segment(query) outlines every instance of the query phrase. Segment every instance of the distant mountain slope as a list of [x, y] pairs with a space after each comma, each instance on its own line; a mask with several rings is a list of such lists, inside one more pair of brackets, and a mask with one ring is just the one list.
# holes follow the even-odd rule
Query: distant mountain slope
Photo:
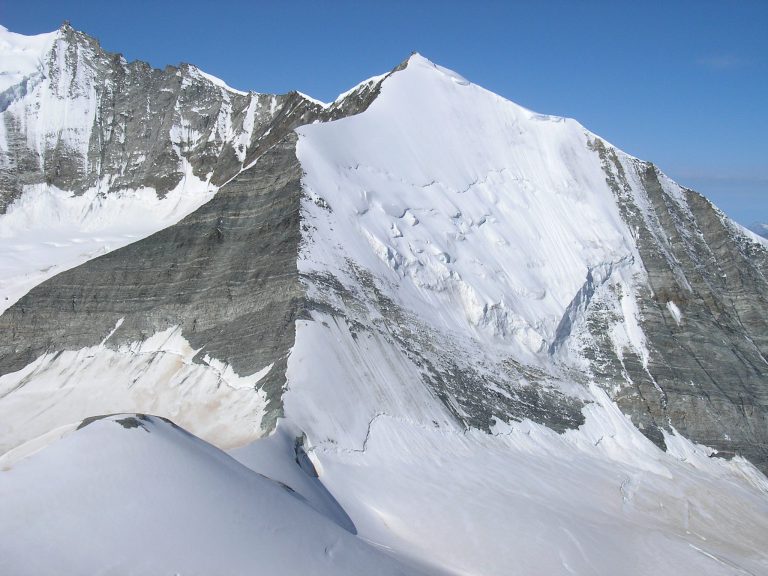
[[[13, 338], [0, 341], [0, 372], [19, 372], [0, 380], [2, 394], [15, 391], [0, 411], [9, 410], [0, 427], [0, 448], [7, 449], [59, 425], [99, 413], [126, 410], [156, 412], [176, 419], [223, 446], [241, 444], [262, 434], [280, 414], [280, 394], [285, 381], [285, 359], [293, 342], [294, 318], [302, 309], [296, 264], [299, 236], [300, 168], [293, 152], [293, 128], [302, 123], [329, 119], [363, 110], [375, 95], [377, 82], [364, 82], [327, 106], [296, 93], [280, 96], [238, 93], [192, 66], [154, 70], [142, 62], [126, 63], [120, 56], [103, 52], [96, 41], [66, 25], [50, 36], [50, 51], [41, 53], [34, 89], [16, 94], [2, 114], [8, 138], [0, 148], [0, 193], [10, 204], [0, 217], [0, 237], [6, 250], [0, 254], [0, 269], [7, 272], [0, 284], [5, 293], [0, 309], [11, 307], [0, 321], [29, 328], [28, 334], [11, 328]], [[106, 342], [121, 349], [125, 361], [115, 366], [112, 394], [94, 394], [92, 385], [102, 381], [108, 368], [90, 358]], [[210, 420], [217, 415], [207, 407], [218, 403], [231, 408], [238, 421], [249, 415], [239, 429]], [[48, 292], [39, 303], [13, 302], [51, 276]], [[10, 318], [33, 310], [48, 317], [46, 331]], [[136, 382], [148, 382], [147, 373], [171, 393], [162, 400], [147, 394]], [[41, 419], [29, 423], [25, 407], [29, 401], [49, 406]], [[246, 400], [237, 374], [248, 375], [251, 389], [257, 379], [261, 389]], [[72, 366], [72, 359], [45, 353], [62, 348], [72, 351], [87, 349]], [[38, 377], [35, 384], [17, 390], [16, 379], [25, 378], [32, 369]], [[50, 382], [60, 376], [64, 361], [74, 388]], [[90, 259], [87, 280], [74, 270], [56, 274]], [[78, 166], [77, 171], [58, 164], [57, 149]], [[157, 182], [156, 174], [174, 185], [172, 191]], [[228, 182], [227, 190], [214, 197], [221, 182]], [[160, 374], [147, 369], [159, 365], [167, 366]], [[77, 116], [73, 109], [99, 111]], [[211, 387], [211, 379], [228, 385]]]
[[141, 61], [128, 63], [121, 55], [105, 52], [94, 39], [64, 24], [57, 32], [30, 38], [0, 30], [0, 85], [10, 84], [0, 95], [0, 233], [5, 249], [0, 257], [0, 311], [7, 308], [33, 286], [62, 271], [172, 225], [211, 199], [214, 193], [298, 125], [343, 114], [354, 106], [364, 106], [370, 85], [352, 91], [344, 100], [325, 106], [296, 92], [279, 95], [240, 92], [189, 64], [156, 69]]

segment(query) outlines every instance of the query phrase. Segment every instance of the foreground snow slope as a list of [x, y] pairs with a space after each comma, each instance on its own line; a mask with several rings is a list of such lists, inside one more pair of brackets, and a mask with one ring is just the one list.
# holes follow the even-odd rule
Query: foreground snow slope
[[351, 517], [362, 537], [437, 565], [455, 574], [509, 575], [649, 575], [656, 574], [701, 575], [768, 574], [768, 556], [765, 545], [768, 528], [768, 484], [758, 471], [744, 472], [744, 463], [727, 463], [708, 457], [709, 452], [676, 436], [674, 454], [663, 454], [637, 431], [607, 398], [589, 408], [585, 426], [562, 436], [531, 422], [499, 427], [493, 436], [472, 430], [466, 433], [424, 426], [385, 415], [374, 421], [364, 450], [341, 450], [325, 442], [311, 453], [320, 463], [321, 477]]
[[165, 421], [141, 415], [118, 415], [94, 421], [48, 449], [0, 473], [0, 573], [12, 575], [79, 574], [184, 574], [188, 575], [281, 574], [419, 574], [378, 550], [314, 510], [300, 494], [244, 466], [217, 449]]

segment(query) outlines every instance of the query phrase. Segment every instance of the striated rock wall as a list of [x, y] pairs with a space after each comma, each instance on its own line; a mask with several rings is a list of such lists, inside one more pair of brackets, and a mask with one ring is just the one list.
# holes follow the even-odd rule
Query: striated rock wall
[[593, 372], [609, 387], [623, 381], [615, 396], [617, 403], [649, 437], [663, 447], [660, 430], [673, 428], [692, 440], [715, 448], [725, 456], [741, 453], [764, 471], [768, 469], [768, 278], [768, 250], [750, 239], [701, 195], [670, 182], [652, 164], [628, 158], [622, 161], [599, 141], [595, 144], [625, 220], [634, 232], [638, 249], [647, 277], [637, 302], [648, 351], [647, 359], [626, 352], [620, 362], [607, 336], [605, 310], [598, 307], [589, 310], [590, 331], [598, 344], [591, 352]]

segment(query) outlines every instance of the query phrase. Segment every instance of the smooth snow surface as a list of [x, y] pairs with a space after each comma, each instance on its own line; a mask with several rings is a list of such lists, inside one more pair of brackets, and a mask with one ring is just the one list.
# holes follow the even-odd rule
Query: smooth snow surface
[[364, 451], [340, 450], [330, 443], [315, 448], [314, 455], [322, 464], [322, 479], [351, 517], [362, 536], [457, 574], [509, 575], [650, 575], [655, 574], [696, 575], [768, 574], [768, 556], [765, 545], [768, 528], [768, 495], [764, 476], [743, 462], [724, 463], [679, 437], [680, 455], [664, 454], [642, 436], [606, 397], [599, 406], [590, 407], [587, 422], [580, 430], [560, 435], [527, 421], [513, 426], [500, 425], [493, 436], [478, 431], [460, 432], [421, 425], [384, 415], [374, 421]]
[[197, 575], [274, 574], [358, 575], [363, 574], [397, 575], [419, 573], [363, 541], [312, 508], [306, 500], [289, 488], [243, 466], [219, 450], [176, 427], [155, 417], [120, 415], [97, 420], [40, 453], [0, 473], [0, 573], [17, 576], [95, 574], [146, 575], [171, 574]]

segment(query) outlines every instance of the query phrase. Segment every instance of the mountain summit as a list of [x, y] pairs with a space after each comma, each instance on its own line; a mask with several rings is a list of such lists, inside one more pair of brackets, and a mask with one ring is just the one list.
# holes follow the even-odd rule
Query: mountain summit
[[[104, 496], [104, 486], [69, 464], [99, 442], [120, 447], [119, 460], [101, 456], [93, 465], [106, 470], [154, 466], [139, 455], [142, 449], [189, 468], [216, 467], [207, 485], [236, 486], [226, 504], [269, 498], [274, 485], [254, 479], [205, 440], [303, 496], [309, 507], [286, 498], [287, 534], [325, 546], [325, 556], [307, 552], [313, 562], [340, 562], [352, 572], [523, 574], [753, 573], [768, 569], [764, 545], [768, 514], [768, 244], [734, 223], [702, 196], [675, 183], [652, 164], [627, 155], [570, 119], [533, 113], [416, 54], [389, 73], [366, 80], [328, 105], [296, 92], [278, 95], [239, 92], [188, 64], [161, 70], [105, 52], [89, 37], [66, 26], [53, 34], [28, 39], [2, 30], [0, 48], [25, 56], [5, 66], [0, 151], [0, 223], [3, 312], [0, 324], [0, 429], [0, 493], [1, 536], [0, 566], [13, 573], [48, 573], [56, 563], [25, 569], [22, 558], [41, 528], [18, 521], [30, 499], [83, 507], [78, 485]], [[174, 531], [163, 530], [136, 573], [188, 569], [173, 553]], [[168, 483], [124, 490], [135, 507], [161, 500], [170, 514], [182, 506]], [[149, 413], [172, 420], [203, 439], [180, 436], [156, 419], [126, 415], [73, 432], [81, 420], [114, 413]], [[59, 565], [79, 554], [77, 541], [62, 536], [55, 544]], [[250, 556], [227, 552], [222, 572], [246, 571]], [[38, 480], [61, 469], [70, 488], [61, 490]], [[106, 570], [105, 559], [95, 556], [78, 571]], [[64, 522], [66, 511], [53, 504], [45, 522]], [[339, 530], [340, 557], [323, 538]], [[113, 569], [131, 566], [125, 547]], [[257, 541], [264, 525], [247, 524]], [[232, 520], [217, 514], [222, 531]]]

